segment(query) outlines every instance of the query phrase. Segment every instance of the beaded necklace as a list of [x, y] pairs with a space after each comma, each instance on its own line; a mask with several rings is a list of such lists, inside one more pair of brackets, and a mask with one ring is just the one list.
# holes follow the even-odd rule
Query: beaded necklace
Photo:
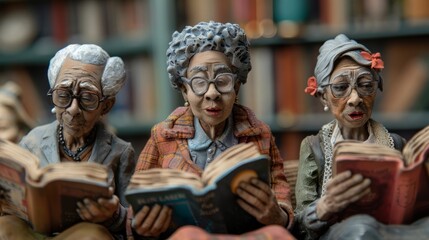
[[61, 123], [58, 129], [58, 136], [59, 142], [65, 154], [70, 157], [76, 162], [80, 162], [81, 160], [80, 156], [81, 156], [84, 151], [94, 142], [95, 138], [95, 136], [96, 128], [94, 128], [86, 139], [84, 145], [78, 148], [76, 152], [74, 152], [67, 147], [64, 139], [63, 132], [63, 126]]

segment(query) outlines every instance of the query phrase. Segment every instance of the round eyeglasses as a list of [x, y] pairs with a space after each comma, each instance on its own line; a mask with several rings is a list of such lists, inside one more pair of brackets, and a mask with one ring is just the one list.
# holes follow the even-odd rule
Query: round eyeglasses
[[372, 80], [374, 81], [364, 81], [355, 83], [353, 87], [352, 87], [351, 83], [346, 82], [342, 83], [334, 83], [323, 85], [323, 87], [328, 86], [330, 86], [331, 91], [332, 95], [336, 98], [341, 98], [348, 97], [351, 93], [353, 88], [355, 88], [358, 94], [362, 96], [367, 96], [371, 95], [376, 92], [378, 81]]
[[104, 101], [105, 97], [100, 98], [98, 94], [93, 92], [87, 91], [81, 91], [78, 95], [74, 95], [72, 91], [68, 89], [63, 89], [59, 88], [57, 89], [50, 89], [47, 94], [47, 95], [52, 97], [53, 104], [58, 107], [63, 108], [68, 108], [71, 104], [75, 97], [78, 101], [79, 107], [86, 111], [92, 111], [98, 108], [100, 102]]
[[216, 76], [213, 80], [210, 80], [206, 78], [198, 76], [193, 77], [190, 79], [183, 77], [181, 79], [190, 86], [192, 90], [196, 95], [201, 96], [205, 94], [208, 90], [210, 83], [214, 83], [216, 90], [221, 93], [228, 93], [232, 91], [233, 91], [236, 78], [236, 74], [230, 73], [221, 73]]

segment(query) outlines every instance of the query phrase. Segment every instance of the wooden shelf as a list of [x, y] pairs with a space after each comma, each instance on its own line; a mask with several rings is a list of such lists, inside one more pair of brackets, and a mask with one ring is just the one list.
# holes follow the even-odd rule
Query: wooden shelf
[[[397, 38], [420, 37], [425, 37], [429, 36], [429, 22], [418, 24], [412, 24], [404, 22], [397, 27], [391, 29], [375, 30], [351, 30], [343, 31], [343, 33], [352, 39], [359, 41], [393, 39]], [[315, 44], [321, 44], [328, 39], [335, 37], [339, 33], [332, 33], [329, 31], [323, 31], [323, 26], [314, 25], [299, 36], [291, 38], [283, 38], [278, 36], [270, 38], [259, 38], [251, 40], [251, 46], [256, 47], [277, 46]]]
[[[18, 65], [46, 65], [54, 55], [62, 46], [49, 40], [44, 40], [43, 42], [39, 42], [32, 45], [25, 49], [18, 52], [8, 53], [0, 53], [0, 66]], [[152, 50], [152, 42], [149, 38], [143, 39], [112, 38], [111, 38], [99, 44], [102, 47], [112, 56], [118, 55], [123, 56], [130, 56], [140, 54], [150, 54]]]
[[[319, 131], [323, 125], [328, 123], [335, 118], [329, 113], [319, 113], [317, 114], [304, 114], [293, 116], [277, 116], [277, 119], [272, 121], [267, 122], [270, 126], [273, 132], [310, 132]], [[408, 112], [406, 113], [373, 113], [372, 118], [378, 122], [382, 123], [388, 130], [417, 130], [428, 126], [429, 112]]]

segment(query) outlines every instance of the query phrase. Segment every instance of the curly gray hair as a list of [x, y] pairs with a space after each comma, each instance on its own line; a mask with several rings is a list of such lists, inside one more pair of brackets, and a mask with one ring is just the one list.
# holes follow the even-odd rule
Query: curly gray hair
[[172, 36], [172, 41], [170, 42], [166, 53], [167, 57], [167, 70], [171, 84], [174, 89], [179, 90], [182, 81], [181, 77], [185, 76], [190, 59], [197, 53], [212, 50], [222, 52], [230, 59], [231, 63], [237, 70], [238, 79], [242, 84], [246, 83], [248, 74], [251, 69], [250, 55], [249, 50], [249, 42], [245, 34], [243, 29], [240, 28], [238, 24], [211, 22], [201, 22], [193, 26], [187, 26], [180, 32], [175, 31]]
[[[323, 94], [323, 87], [329, 84], [330, 76], [335, 66], [336, 61], [344, 57], [349, 57], [359, 64], [363, 66], [371, 66], [372, 62], [361, 55], [361, 51], [365, 51], [371, 54], [371, 51], [363, 45], [356, 42], [356, 41], [349, 39], [345, 34], [339, 34], [333, 39], [328, 40], [320, 47], [316, 65], [314, 72], [317, 82], [317, 95]], [[378, 72], [373, 69], [371, 69], [375, 78], [379, 81], [379, 87], [382, 91], [382, 79], [379, 72]]]
[[102, 91], [104, 96], [113, 97], [117, 94], [124, 84], [126, 79], [126, 73], [124, 63], [120, 57], [110, 57], [107, 52], [97, 45], [91, 44], [71, 44], [60, 50], [56, 53], [54, 57], [50, 60], [50, 64], [48, 70], [48, 79], [51, 88], [54, 88], [61, 67], [66, 57], [88, 64], [101, 65], [105, 65], [101, 80]]

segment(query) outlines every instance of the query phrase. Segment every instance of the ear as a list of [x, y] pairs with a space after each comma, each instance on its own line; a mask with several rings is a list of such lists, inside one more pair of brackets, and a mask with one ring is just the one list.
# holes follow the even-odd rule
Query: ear
[[328, 106], [329, 108], [329, 106], [326, 94], [328, 93], [325, 91], [321, 94], [320, 95], [319, 100], [320, 100], [323, 106]]
[[234, 89], [237, 96], [239, 93], [240, 88], [241, 86], [241, 82], [239, 81], [235, 84]]
[[104, 102], [102, 111], [102, 115], [106, 115], [112, 108], [116, 100], [116, 98], [114, 97], [110, 98], [107, 98]]
[[180, 90], [183, 97], [184, 101], [187, 101], [187, 88], [183, 85], [181, 85]]

